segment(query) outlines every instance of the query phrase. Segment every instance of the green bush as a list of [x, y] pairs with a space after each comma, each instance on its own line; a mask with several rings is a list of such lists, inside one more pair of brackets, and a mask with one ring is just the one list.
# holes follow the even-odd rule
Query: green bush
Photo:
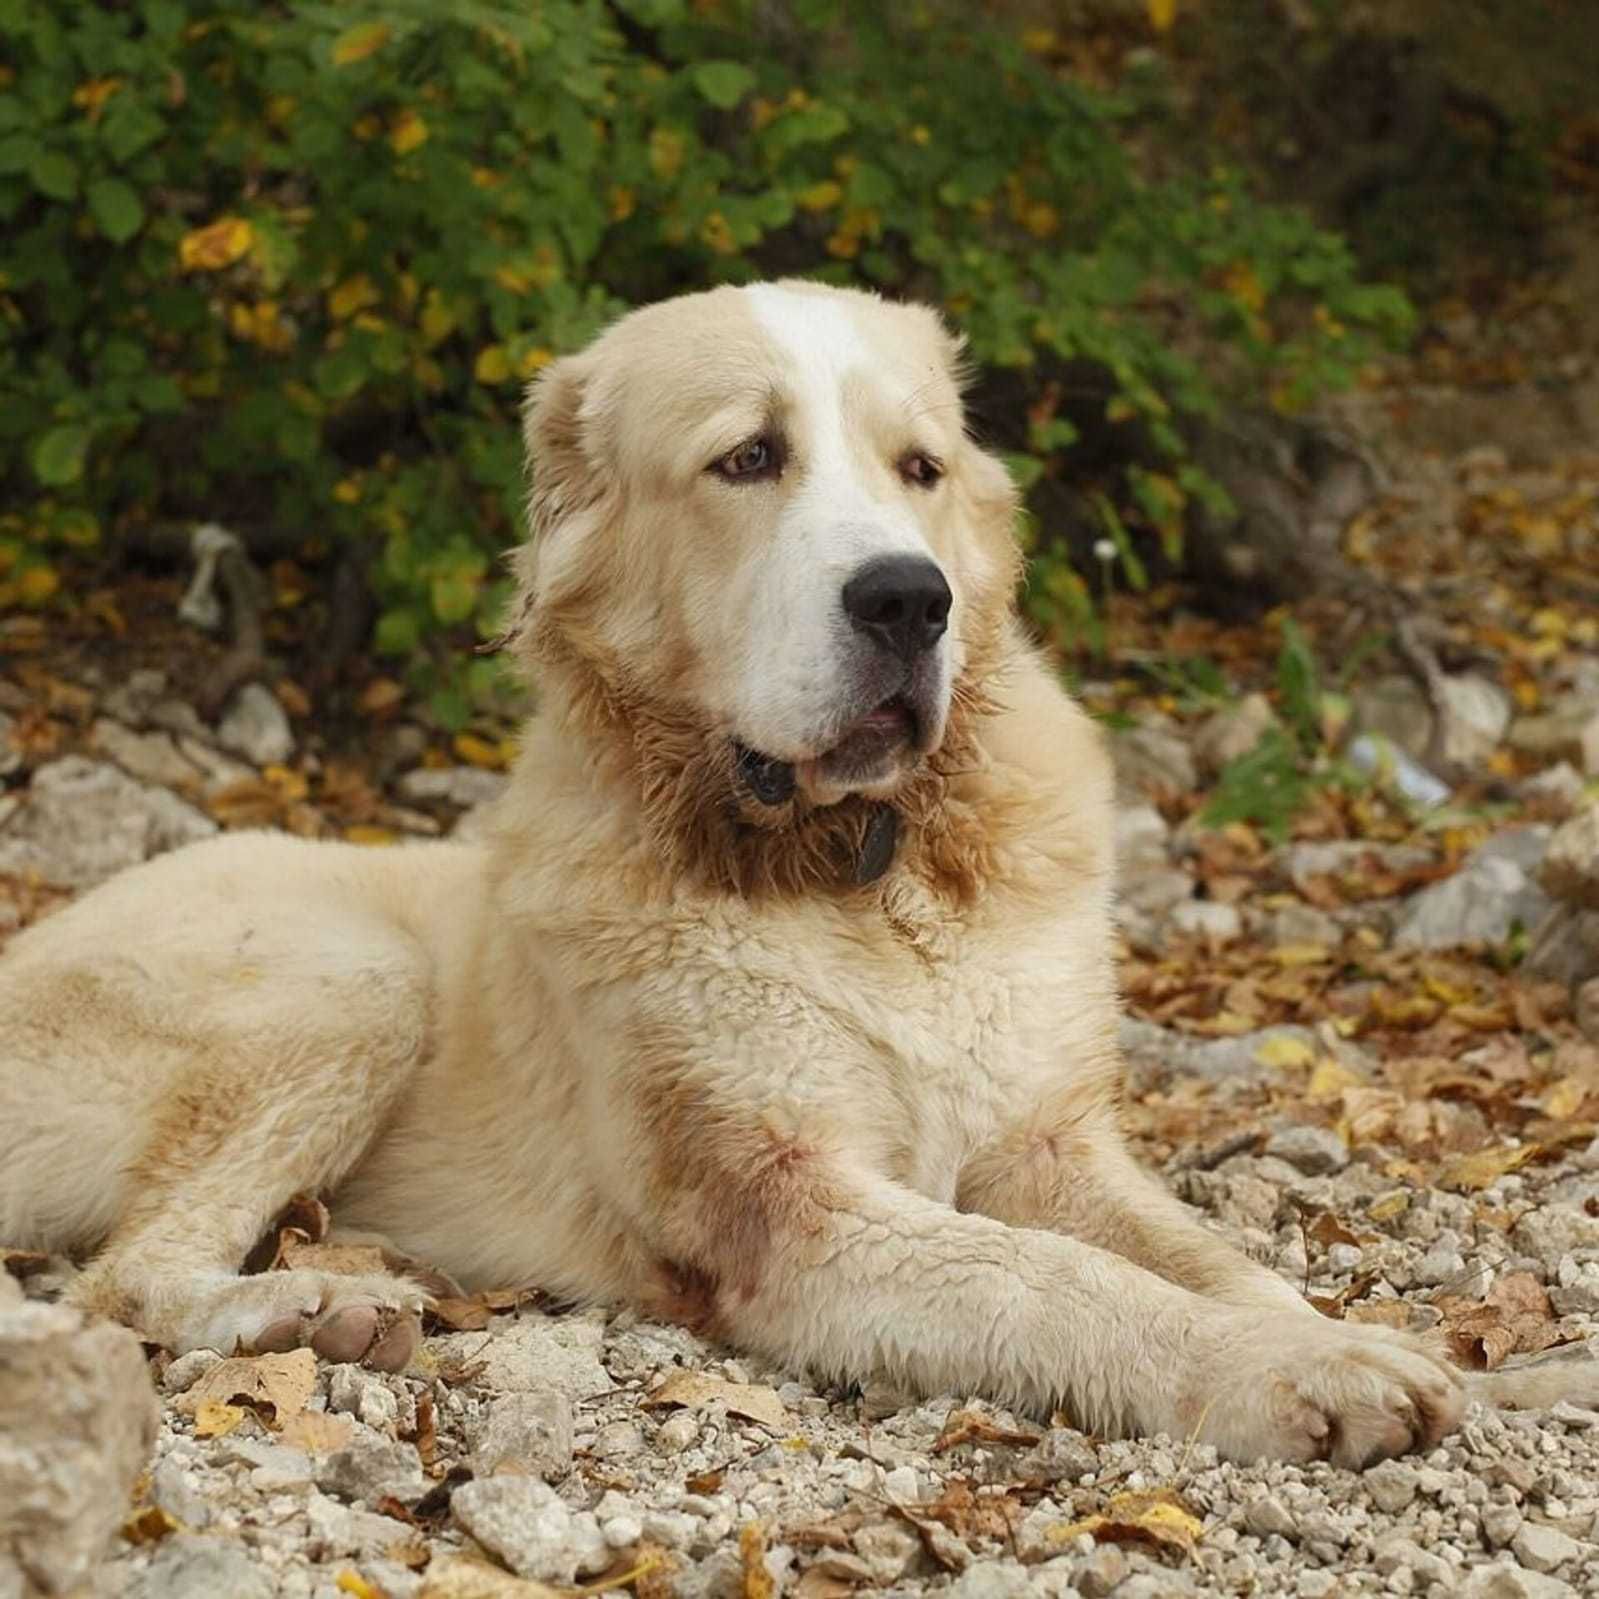
[[[345, 0], [124, 0], [0, 0], [0, 464], [10, 514], [0, 521], [0, 603], [53, 603], [59, 550], [190, 518], [371, 545], [379, 648], [425, 667], [440, 628], [493, 625], [503, 599], [493, 556], [516, 536], [522, 487], [516, 412], [522, 381], [630, 304], [709, 283], [794, 271], [935, 299], [968, 331], [977, 362], [1031, 370], [1042, 359], [1092, 360], [1110, 376], [1109, 420], [1138, 422], [1166, 463], [1111, 484], [1117, 541], [1178, 537], [1187, 500], [1209, 486], [1184, 460], [1181, 418], [1243, 395], [1291, 406], [1355, 372], [1372, 340], [1403, 324], [1403, 299], [1357, 281], [1347, 250], [1296, 213], [1254, 204], [1237, 175], [1174, 165], [1157, 182], [1134, 157], [1138, 96], [1089, 90], [1051, 65], [1048, 39], [972, 24], [969, 5], [869, 6], [794, 0], [789, 8], [729, 0]], [[1073, 434], [1040, 382], [1020, 475], [1047, 473]], [[1070, 623], [1086, 591], [1059, 557], [1039, 561], [1033, 599], [1043, 620]], [[490, 676], [482, 661], [471, 680], [446, 683], [438, 708], [458, 721]]]

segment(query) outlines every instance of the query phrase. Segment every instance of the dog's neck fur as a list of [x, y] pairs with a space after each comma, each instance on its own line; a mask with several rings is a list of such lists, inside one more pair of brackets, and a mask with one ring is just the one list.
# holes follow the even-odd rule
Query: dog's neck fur
[[[994, 872], [992, 819], [980, 819], [955, 780], [987, 765], [980, 738], [981, 722], [997, 709], [985, 688], [1002, 669], [1003, 632], [969, 652], [968, 668], [955, 685], [944, 739], [939, 748], [916, 765], [888, 800], [851, 795], [831, 805], [817, 806], [798, 793], [778, 805], [764, 805], [752, 795], [738, 769], [736, 745], [707, 727], [692, 707], [663, 702], [627, 676], [580, 657], [554, 627], [546, 625], [529, 638], [545, 712], [562, 720], [621, 766], [635, 791], [645, 832], [667, 872], [709, 890], [755, 899], [882, 892], [910, 873], [947, 904], [960, 907], [976, 898]], [[883, 842], [881, 810], [890, 805], [898, 819], [894, 855], [886, 871], [863, 881], [862, 860]]]

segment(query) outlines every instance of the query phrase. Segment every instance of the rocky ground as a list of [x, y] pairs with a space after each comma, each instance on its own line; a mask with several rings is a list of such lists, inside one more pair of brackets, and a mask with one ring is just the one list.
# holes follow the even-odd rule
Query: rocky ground
[[[147, 1351], [159, 1421], [111, 1334], [50, 1305], [72, 1267], [11, 1252], [0, 1295], [0, 1599], [40, 1590], [174, 1599], [355, 1595], [452, 1599], [580, 1591], [712, 1599], [949, 1591], [954, 1595], [1459, 1594], [1495, 1599], [1599, 1592], [1599, 1419], [1591, 1377], [1547, 1411], [1475, 1410], [1434, 1452], [1355, 1475], [1322, 1466], [1230, 1466], [1179, 1438], [1111, 1443], [971, 1398], [828, 1390], [627, 1314], [562, 1311], [528, 1288], [441, 1306], [414, 1366], [400, 1377], [317, 1364], [308, 1352], [246, 1360]], [[1433, 676], [1373, 663], [1317, 690], [1321, 766], [1380, 734], [1377, 784], [1312, 787], [1277, 839], [1268, 818], [1204, 825], [1221, 773], [1291, 710], [1256, 629], [1229, 632], [1159, 603], [1115, 618], [1126, 660], [1148, 642], [1222, 664], [1221, 689], [1166, 669], [1089, 682], [1087, 700], [1118, 729], [1131, 1114], [1142, 1149], [1185, 1199], [1340, 1317], [1439, 1329], [1479, 1371], [1599, 1351], [1599, 614], [1559, 574], [1599, 572], [1599, 460], [1518, 471], [1493, 451], [1422, 465], [1351, 532], [1351, 551], [1442, 618]], [[492, 728], [449, 740], [378, 680], [362, 699], [372, 725], [352, 756], [332, 753], [295, 682], [246, 688], [217, 719], [201, 714], [193, 663], [155, 663], [89, 637], [0, 621], [0, 938], [122, 866], [225, 826], [270, 825], [379, 843], [449, 831], [498, 788], [504, 751]], [[281, 1243], [316, 1249], [315, 1209], [289, 1219]], [[1334, 624], [1306, 615], [1324, 659], [1336, 656]]]

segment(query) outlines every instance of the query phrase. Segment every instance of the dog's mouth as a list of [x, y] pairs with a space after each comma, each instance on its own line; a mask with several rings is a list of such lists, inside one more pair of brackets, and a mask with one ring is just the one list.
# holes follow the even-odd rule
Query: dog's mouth
[[922, 719], [905, 693], [895, 693], [846, 726], [840, 737], [819, 754], [793, 763], [767, 756], [743, 744], [734, 744], [738, 770], [745, 787], [765, 806], [779, 806], [792, 798], [797, 788], [803, 788], [813, 797], [837, 798], [848, 790], [881, 784], [895, 775], [902, 755], [919, 747]]
[[802, 766], [815, 768], [817, 774], [834, 783], [848, 782], [882, 771], [894, 757], [917, 742], [919, 719], [914, 708], [901, 692], [890, 696], [847, 727], [838, 741], [824, 752]]

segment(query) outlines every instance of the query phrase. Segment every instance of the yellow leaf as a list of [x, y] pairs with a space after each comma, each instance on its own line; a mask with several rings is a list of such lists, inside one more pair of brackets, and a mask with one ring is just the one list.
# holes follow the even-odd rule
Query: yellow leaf
[[382, 1590], [375, 1588], [354, 1570], [346, 1569], [340, 1572], [334, 1584], [339, 1591], [352, 1595], [356, 1599], [381, 1599]]
[[1373, 1200], [1367, 1209], [1367, 1217], [1374, 1222], [1383, 1222], [1391, 1220], [1404, 1213], [1409, 1207], [1411, 1202], [1409, 1193], [1402, 1189], [1396, 1189]]
[[398, 836], [389, 828], [367, 824], [353, 824], [345, 828], [344, 837], [348, 842], [369, 846], [383, 846], [395, 844]]
[[18, 575], [15, 585], [18, 599], [22, 604], [30, 606], [42, 606], [57, 592], [60, 582], [58, 574], [49, 566], [37, 565], [27, 568]]
[[1142, 1542], [1191, 1554], [1203, 1530], [1203, 1524], [1173, 1493], [1158, 1490], [1150, 1492], [1127, 1491], [1112, 1495], [1104, 1511], [1075, 1522], [1051, 1525], [1044, 1534], [1050, 1545], [1067, 1545], [1085, 1532], [1099, 1541]]
[[1436, 1186], [1464, 1193], [1479, 1191], [1489, 1187], [1500, 1178], [1527, 1163], [1537, 1152], [1537, 1145], [1489, 1148], [1461, 1156], [1447, 1163], [1439, 1172], [1436, 1179]]
[[362, 310], [380, 302], [381, 295], [369, 274], [359, 273], [343, 281], [330, 291], [327, 299], [329, 314], [336, 320], [346, 320]]
[[1255, 1052], [1255, 1059], [1259, 1064], [1278, 1069], [1287, 1069], [1311, 1065], [1314, 1059], [1314, 1053], [1310, 1046], [1302, 1040], [1290, 1035], [1278, 1033], [1270, 1036], [1258, 1046]]
[[121, 1528], [122, 1538], [135, 1546], [157, 1543], [177, 1530], [183, 1525], [161, 1507], [152, 1505], [135, 1512], [124, 1521]]
[[474, 363], [474, 376], [477, 382], [486, 385], [502, 384], [511, 378], [512, 372], [509, 359], [502, 345], [489, 345], [480, 350]]
[[190, 232], [181, 239], [179, 245], [179, 261], [184, 271], [211, 271], [220, 270], [234, 263], [249, 251], [254, 241], [253, 228], [247, 220], [235, 217], [223, 217], [205, 227]]
[[1310, 1097], [1316, 1100], [1328, 1100], [1336, 1098], [1347, 1088], [1363, 1086], [1363, 1081], [1359, 1076], [1331, 1057], [1326, 1057], [1317, 1062], [1308, 1084], [1307, 1090]]
[[656, 128], [650, 135], [648, 146], [648, 158], [651, 169], [657, 178], [668, 181], [675, 176], [681, 167], [686, 151], [686, 139], [680, 131], [668, 128]]
[[1319, 964], [1329, 959], [1330, 951], [1326, 944], [1314, 942], [1281, 944], [1270, 951], [1271, 957], [1277, 964], [1288, 967]]
[[796, 202], [801, 209], [814, 212], [829, 209], [841, 203], [843, 196], [842, 186], [834, 180], [823, 180], [804, 189], [796, 197]]
[[696, 1410], [715, 1401], [721, 1403], [728, 1413], [780, 1430], [790, 1419], [785, 1406], [774, 1390], [764, 1385], [735, 1383], [704, 1373], [679, 1367], [641, 1401], [647, 1409], [673, 1405]]
[[362, 489], [359, 480], [353, 477], [347, 477], [336, 483], [331, 493], [334, 500], [342, 504], [352, 505], [358, 503], [362, 496]]
[[208, 1438], [224, 1436], [234, 1430], [244, 1419], [246, 1412], [243, 1407], [229, 1403], [209, 1399], [201, 1402], [196, 1408], [194, 1422], [194, 1433], [197, 1438]]
[[391, 148], [399, 155], [406, 155], [427, 141], [429, 132], [426, 122], [419, 114], [409, 109], [401, 112], [391, 129], [388, 137]]
[[554, 352], [544, 346], [535, 346], [524, 351], [518, 358], [516, 365], [517, 375], [524, 380], [530, 378], [554, 359]]
[[1542, 1104], [1545, 1114], [1555, 1120], [1566, 1120], [1576, 1115], [1590, 1094], [1599, 1090], [1589, 1079], [1579, 1075], [1568, 1075], [1555, 1082], [1544, 1094]]
[[196, 1432], [200, 1434], [203, 1418], [212, 1417], [221, 1431], [229, 1431], [243, 1419], [245, 1411], [238, 1401], [254, 1409], [262, 1420], [277, 1430], [304, 1410], [316, 1386], [317, 1361], [311, 1349], [302, 1348], [286, 1353], [231, 1357], [210, 1368], [193, 1388], [179, 1398], [178, 1409], [196, 1417]]
[[1176, 0], [1146, 0], [1147, 12], [1151, 26], [1157, 33], [1163, 33], [1169, 30], [1174, 24], [1177, 8]]
[[739, 1549], [742, 1572], [741, 1599], [775, 1599], [775, 1583], [765, 1563], [766, 1541], [764, 1530], [759, 1522], [753, 1520], [745, 1523], [740, 1533]]
[[346, 29], [334, 42], [331, 55], [333, 65], [340, 66], [357, 63], [370, 57], [383, 48], [392, 38], [392, 28], [385, 22], [369, 22]]
[[458, 757], [469, 764], [483, 769], [498, 770], [504, 766], [503, 748], [469, 732], [464, 732], [456, 735], [453, 741], [453, 747]]

